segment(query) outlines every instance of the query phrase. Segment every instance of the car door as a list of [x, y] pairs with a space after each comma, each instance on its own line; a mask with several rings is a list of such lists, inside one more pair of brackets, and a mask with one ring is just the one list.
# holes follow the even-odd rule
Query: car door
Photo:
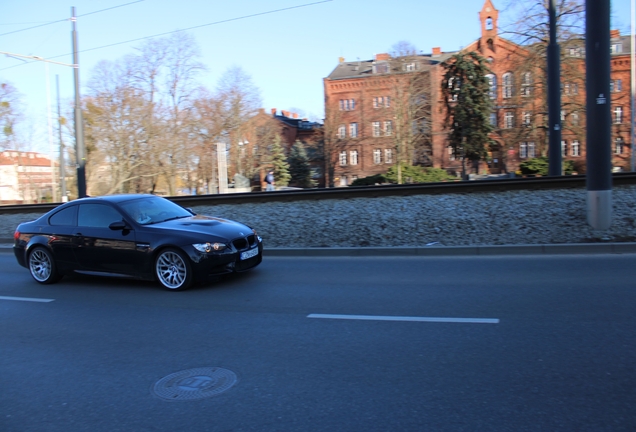
[[124, 219], [117, 209], [107, 204], [95, 203], [84, 203], [79, 205], [77, 224], [74, 234], [76, 258], [82, 270], [115, 273], [134, 275], [138, 269], [139, 259], [139, 254], [136, 249], [134, 229], [116, 230], [109, 229], [110, 224]]

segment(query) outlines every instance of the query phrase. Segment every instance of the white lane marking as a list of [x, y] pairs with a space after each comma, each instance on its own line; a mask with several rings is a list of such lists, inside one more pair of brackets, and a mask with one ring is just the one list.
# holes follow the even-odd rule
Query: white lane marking
[[499, 324], [499, 319], [485, 318], [454, 318], [432, 317], [418, 317], [396, 316], [382, 316], [360, 315], [348, 315], [326, 314], [309, 314], [308, 318], [338, 319], [357, 320], [397, 321], [426, 322], [460, 323], [494, 324]]
[[43, 302], [43, 303], [55, 301], [54, 299], [33, 298], [18, 297], [0, 296], [0, 300], [10, 300], [17, 301], [38, 302]]

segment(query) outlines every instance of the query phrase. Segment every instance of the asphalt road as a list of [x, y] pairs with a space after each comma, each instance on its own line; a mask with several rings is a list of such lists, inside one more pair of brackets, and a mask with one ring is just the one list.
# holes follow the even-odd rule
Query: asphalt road
[[[88, 277], [66, 278], [54, 286], [38, 286], [9, 253], [0, 253], [0, 432], [54, 431], [632, 431], [636, 429], [636, 294], [634, 274], [636, 255], [352, 258], [314, 258], [266, 257], [262, 266], [247, 274], [183, 292], [167, 292], [152, 283]], [[198, 369], [171, 387], [179, 396], [167, 396], [156, 389], [166, 376]], [[178, 399], [223, 384], [228, 385], [213, 396], [191, 400]]]

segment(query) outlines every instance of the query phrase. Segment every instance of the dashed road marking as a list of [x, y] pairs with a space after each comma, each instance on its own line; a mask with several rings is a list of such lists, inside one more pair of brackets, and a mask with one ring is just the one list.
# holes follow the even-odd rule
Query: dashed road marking
[[46, 303], [55, 301], [55, 299], [32, 298], [21, 297], [1, 296], [0, 296], [0, 300], [20, 301], [33, 302], [37, 302]]
[[425, 322], [452, 323], [463, 323], [486, 324], [498, 324], [500, 319], [490, 318], [457, 318], [435, 317], [419, 317], [397, 316], [383, 316], [361, 315], [349, 315], [327, 314], [309, 314], [308, 318], [336, 319], [357, 320], [391, 321]]

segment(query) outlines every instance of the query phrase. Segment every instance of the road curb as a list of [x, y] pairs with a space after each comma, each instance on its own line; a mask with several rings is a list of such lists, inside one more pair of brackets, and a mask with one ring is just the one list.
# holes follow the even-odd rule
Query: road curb
[[[264, 248], [264, 256], [295, 257], [326, 257], [349, 256], [353, 257], [376, 256], [485, 256], [512, 255], [555, 255], [578, 254], [627, 254], [636, 253], [636, 243], [587, 243], [585, 244], [558, 244], [516, 245], [448, 246], [413, 247], [343, 247], [321, 248]], [[13, 253], [12, 244], [5, 243], [0, 245], [0, 253]]]

